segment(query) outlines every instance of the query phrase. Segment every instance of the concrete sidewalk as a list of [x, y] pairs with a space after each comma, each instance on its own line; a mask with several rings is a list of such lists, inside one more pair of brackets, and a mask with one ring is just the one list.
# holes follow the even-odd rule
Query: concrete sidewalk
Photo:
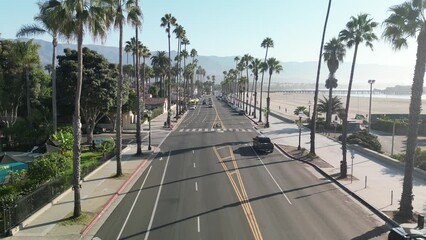
[[[142, 145], [143, 156], [135, 156], [136, 148], [134, 141], [123, 150], [122, 157], [122, 164], [123, 176], [118, 178], [114, 177], [116, 170], [116, 163], [115, 158], [109, 160], [85, 178], [82, 183], [81, 194], [81, 198], [82, 212], [87, 215], [88, 220], [79, 223], [69, 224], [67, 220], [73, 214], [74, 200], [74, 195], [73, 190], [69, 189], [49, 204], [40, 210], [22, 223], [19, 230], [12, 236], [5, 239], [78, 239], [83, 238], [90, 239], [100, 226], [99, 222], [106, 219], [106, 217], [119, 202], [137, 179], [138, 177], [149, 164], [153, 156], [157, 153], [162, 142], [169, 134], [170, 130], [163, 127], [167, 117], [166, 113], [159, 116], [151, 121], [151, 132], [156, 135], [160, 135], [161, 139], [157, 138], [152, 141], [152, 150], [147, 150], [148, 138], [148, 134], [144, 137]], [[143, 129], [148, 130], [148, 124]]]
[[[338, 181], [379, 210], [385, 212], [398, 210], [402, 191], [402, 187], [404, 172], [402, 169], [389, 165], [355, 150], [353, 150], [354, 156], [352, 165], [351, 152], [347, 151], [348, 171], [348, 176], [353, 172], [352, 183], [350, 178]], [[342, 159], [341, 143], [320, 134], [316, 134], [316, 154], [322, 159], [332, 166], [321, 169], [331, 176], [337, 176], [340, 172], [340, 162]], [[264, 134], [270, 137], [273, 142], [280, 145], [298, 146], [299, 130], [296, 124], [292, 123], [287, 123], [280, 119], [270, 116], [270, 128], [263, 128], [259, 124], [259, 130]], [[413, 183], [413, 190], [414, 198], [413, 205], [414, 211], [425, 216], [426, 214], [426, 180], [414, 176]], [[303, 128], [301, 136], [301, 147], [309, 151], [310, 147], [310, 129]], [[273, 111], [274, 114], [280, 114], [274, 111]], [[290, 115], [282, 117], [292, 117]], [[298, 118], [295, 115], [293, 119]], [[251, 118], [255, 121], [259, 120]]]

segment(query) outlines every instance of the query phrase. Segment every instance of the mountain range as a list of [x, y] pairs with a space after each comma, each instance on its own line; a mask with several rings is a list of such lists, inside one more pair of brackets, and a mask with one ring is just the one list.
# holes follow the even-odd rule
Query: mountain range
[[[359, 88], [366, 89], [370, 87], [367, 82], [370, 78], [376, 80], [374, 87], [381, 89], [391, 86], [398, 85], [411, 85], [412, 81], [412, 76], [414, 67], [381, 65], [377, 64], [367, 64], [357, 63], [354, 77], [353, 88]], [[280, 62], [284, 69], [278, 74], [273, 74], [271, 82], [278, 87], [283, 87], [291, 85], [294, 88], [314, 88], [317, 69], [317, 62], [311, 61], [305, 62]], [[196, 57], [198, 60], [198, 64], [202, 66], [206, 71], [207, 75], [215, 75], [217, 82], [223, 81], [223, 72], [235, 67], [234, 56], [205, 56], [201, 55]], [[100, 53], [104, 56], [111, 62], [118, 63], [118, 47], [114, 47], [97, 45], [84, 45], [87, 47]], [[51, 63], [52, 49], [52, 43], [34, 38], [34, 42], [40, 45], [39, 52], [43, 66], [44, 65]], [[336, 74], [338, 80], [339, 88], [346, 89], [350, 73], [351, 63], [346, 62], [341, 64]], [[320, 80], [320, 88], [324, 88], [325, 81], [328, 75], [327, 65], [323, 62]], [[57, 50], [58, 55], [62, 55], [65, 48], [76, 49], [76, 44], [59, 44]], [[124, 59], [124, 64], [131, 63], [131, 56], [126, 56], [126, 52], [123, 57]], [[173, 59], [176, 54], [173, 50], [171, 54]], [[268, 80], [267, 74], [264, 81]], [[191, 59], [186, 60], [191, 62]]]

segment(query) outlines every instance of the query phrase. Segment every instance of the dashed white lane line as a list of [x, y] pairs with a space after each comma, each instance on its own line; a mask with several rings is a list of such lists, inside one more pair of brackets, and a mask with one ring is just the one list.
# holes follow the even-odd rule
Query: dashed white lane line
[[193, 166], [195, 169], [196, 167], [196, 165], [194, 161]]
[[199, 234], [200, 232], [200, 217], [197, 217], [197, 228]]
[[167, 159], [163, 173], [160, 184], [156, 199], [151, 217], [147, 230], [145, 236], [144, 240], [147, 240], [149, 236], [150, 232], [153, 222], [158, 204], [160, 196], [164, 181], [166, 172], [168, 165], [170, 159], [171, 151], [170, 151], [168, 156]]
[[198, 191], [198, 185], [196, 181], [195, 184], [195, 190]]

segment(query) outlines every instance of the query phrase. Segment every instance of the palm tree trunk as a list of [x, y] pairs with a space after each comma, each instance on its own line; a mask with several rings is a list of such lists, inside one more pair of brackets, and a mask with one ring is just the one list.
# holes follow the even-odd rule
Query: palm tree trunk
[[75, 100], [75, 106], [73, 120], [73, 133], [74, 137], [73, 148], [73, 179], [74, 201], [74, 208], [73, 217], [76, 218], [81, 215], [81, 207], [80, 180], [81, 176], [80, 169], [80, 157], [81, 151], [80, 147], [81, 141], [81, 127], [80, 104], [81, 92], [82, 88], [83, 68], [83, 53], [82, 49], [83, 41], [83, 23], [80, 21], [79, 23], [77, 36], [78, 48], [78, 71], [76, 91]]
[[257, 96], [257, 86], [258, 76], [256, 76], [255, 79], [255, 83], [254, 98], [254, 107], [253, 114], [253, 118], [256, 118], [256, 112]]
[[346, 105], [343, 121], [342, 132], [342, 151], [343, 159], [340, 166], [341, 174], [342, 179], [347, 177], [347, 160], [346, 156], [347, 150], [347, 131], [348, 115], [350, 103], [350, 98], [355, 67], [358, 48], [359, 44], [355, 44], [355, 47], [353, 59], [351, 70], [350, 80], [349, 83], [347, 96]]
[[330, 127], [331, 123], [332, 113], [332, 108], [333, 104], [332, 93], [333, 88], [330, 85], [329, 92], [328, 107], [327, 111], [326, 122], [326, 126], [329, 127]]
[[170, 24], [168, 24], [168, 43], [169, 59], [170, 65], [168, 71], [168, 87], [167, 85], [168, 92], [167, 105], [168, 103], [167, 110], [167, 126], [170, 127], [171, 125], [171, 104], [171, 60], [170, 43]]
[[266, 118], [266, 122], [265, 127], [269, 128], [269, 121], [270, 105], [270, 86], [272, 73], [271, 75], [270, 73], [269, 77], [268, 86], [267, 97], [266, 101], [267, 99], [267, 107]]
[[310, 153], [314, 155], [315, 155], [315, 139], [316, 129], [317, 107], [318, 102], [319, 82], [321, 68], [322, 58], [323, 49], [325, 38], [328, 20], [331, 7], [332, 0], [329, 0], [326, 16], [325, 22], [324, 24], [322, 38], [321, 42], [320, 49], [318, 64], [316, 80], [315, 92], [314, 97], [314, 103], [311, 121], [310, 146]]
[[[264, 72], [263, 70], [262, 72], [261, 82], [260, 93], [260, 98], [259, 102], [260, 100], [259, 116], [259, 121], [257, 122], [262, 122], [262, 102], [263, 88]], [[266, 51], [265, 56], [264, 63], [266, 63], [268, 51], [268, 47], [266, 47]]]
[[426, 29], [423, 28], [418, 37], [417, 56], [413, 80], [409, 114], [409, 123], [407, 137], [407, 143], [405, 161], [405, 169], [403, 187], [398, 215], [405, 219], [411, 219], [413, 216], [413, 208], [412, 204], [413, 198], [413, 177], [415, 153], [416, 147], [417, 147], [418, 123], [421, 110], [421, 97], [423, 93], [424, 76], [425, 72], [426, 56], [425, 54], [426, 50]]
[[[138, 33], [139, 27], [140, 26], [136, 25], [135, 30], [135, 39], [137, 44], [135, 57], [136, 65], [136, 69], [135, 67], [136, 73], [135, 72], [136, 80], [136, 85], [137, 91], [136, 89], [137, 95], [137, 107], [136, 136], [137, 150], [136, 155], [141, 155], [142, 153], [142, 149], [141, 128], [141, 113], [142, 115], [141, 106], [141, 100], [140, 87], [139, 66], [139, 58]], [[137, 3], [139, 1], [136, 1], [136, 5]]]
[[[116, 118], [116, 146], [116, 176], [121, 176], [122, 174], [121, 158], [122, 140], [122, 100], [123, 78], [123, 64], [122, 66], [123, 58], [122, 54], [123, 48], [123, 24], [124, 23], [120, 22], [119, 31], [119, 73], [118, 81], [117, 96], [116, 103], [117, 101]], [[119, 0], [119, 4], [121, 7], [121, 0]]]
[[52, 103], [53, 127], [53, 133], [56, 134], [57, 132], [57, 100], [56, 77], [56, 54], [57, 40], [55, 36], [52, 42], [53, 47], [52, 62]]

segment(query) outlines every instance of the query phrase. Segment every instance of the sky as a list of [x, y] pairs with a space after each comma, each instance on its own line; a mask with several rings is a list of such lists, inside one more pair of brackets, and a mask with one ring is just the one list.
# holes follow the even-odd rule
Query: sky
[[[259, 46], [264, 38], [269, 37], [274, 40], [274, 48], [269, 51], [269, 56], [285, 62], [318, 61], [318, 56], [323, 27], [328, 0], [179, 0], [139, 0], [144, 16], [143, 25], [140, 35], [141, 41], [152, 51], [162, 50], [167, 52], [167, 35], [164, 29], [160, 27], [161, 17], [170, 12], [184, 28], [190, 43], [189, 48], [195, 48], [199, 55], [214, 56], [241, 56], [247, 53], [255, 57], [264, 58], [265, 50]], [[326, 42], [339, 33], [352, 16], [356, 16], [361, 13], [368, 13], [379, 25], [374, 32], [381, 39], [374, 43], [373, 51], [364, 46], [360, 47], [357, 59], [357, 63], [399, 66], [414, 66], [415, 60], [416, 43], [414, 39], [409, 42], [409, 47], [396, 52], [392, 49], [390, 44], [381, 38], [383, 30], [382, 22], [390, 14], [388, 10], [391, 6], [403, 3], [403, 0], [333, 0], [326, 36]], [[22, 25], [34, 23], [33, 18], [38, 13], [37, 0], [0, 0], [0, 6], [1, 38], [9, 39], [14, 38], [17, 31]], [[85, 37], [84, 43], [111, 46], [118, 46], [118, 32], [112, 30], [105, 42], [93, 41], [89, 35]], [[124, 39], [129, 40], [135, 33], [128, 25], [124, 32]], [[349, 50], [344, 61], [352, 62], [353, 51]], [[177, 42], [173, 37], [171, 49], [176, 50]], [[37, 38], [50, 41], [49, 34]]]

